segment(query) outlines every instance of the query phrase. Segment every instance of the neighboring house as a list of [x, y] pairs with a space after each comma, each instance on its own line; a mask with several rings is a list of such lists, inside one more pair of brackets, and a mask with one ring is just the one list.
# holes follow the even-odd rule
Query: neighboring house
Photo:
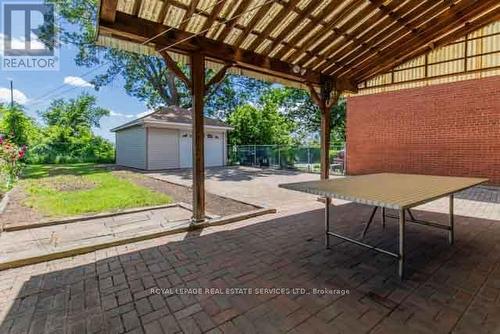
[[[112, 129], [116, 136], [116, 164], [118, 165], [148, 170], [183, 168], [192, 168], [192, 137], [191, 133], [192, 125], [191, 111], [175, 106], [169, 106], [158, 110], [145, 116]], [[216, 166], [224, 166], [227, 162], [227, 131], [233, 129], [226, 124], [218, 120], [205, 117], [205, 166], [209, 167]]]

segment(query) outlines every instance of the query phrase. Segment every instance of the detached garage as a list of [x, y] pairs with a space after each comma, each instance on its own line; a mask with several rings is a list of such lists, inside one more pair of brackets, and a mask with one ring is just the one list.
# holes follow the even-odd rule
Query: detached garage
[[[192, 124], [191, 111], [174, 106], [170, 106], [156, 111], [143, 117], [110, 130], [116, 135], [116, 164], [118, 165], [148, 170], [192, 168], [192, 139], [191, 130]], [[227, 131], [232, 129], [228, 125], [218, 120], [205, 117], [205, 167], [222, 166], [227, 163]]]

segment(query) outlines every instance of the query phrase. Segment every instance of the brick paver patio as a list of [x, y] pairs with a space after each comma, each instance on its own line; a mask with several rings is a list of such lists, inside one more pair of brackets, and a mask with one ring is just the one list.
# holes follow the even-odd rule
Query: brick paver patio
[[[488, 195], [482, 191], [472, 200], [474, 193], [462, 196], [460, 211], [467, 216], [456, 216], [456, 244], [450, 247], [443, 231], [409, 224], [407, 228], [407, 280], [400, 282], [397, 276], [395, 259], [334, 239], [331, 251], [323, 248], [323, 212], [319, 203], [313, 203], [271, 216], [266, 216], [233, 224], [116, 247], [76, 257], [0, 272], [0, 333], [222, 333], [361, 333], [365, 332], [380, 333], [498, 333], [500, 328], [500, 206], [493, 192]], [[371, 207], [336, 202], [333, 226], [344, 233], [358, 237]], [[396, 248], [397, 223], [392, 221], [384, 231], [376, 220], [366, 236], [368, 242], [387, 248]], [[428, 205], [429, 211], [415, 211], [421, 218], [446, 222], [446, 209], [440, 201]], [[225, 288], [255, 288], [252, 294], [216, 294], [212, 292], [245, 292]], [[264, 288], [306, 289], [262, 293]], [[312, 294], [314, 288], [333, 293], [337, 289], [337, 294]], [[181, 288], [203, 288], [200, 295], [197, 290], [186, 291]], [[220, 288], [207, 293], [206, 288]]]

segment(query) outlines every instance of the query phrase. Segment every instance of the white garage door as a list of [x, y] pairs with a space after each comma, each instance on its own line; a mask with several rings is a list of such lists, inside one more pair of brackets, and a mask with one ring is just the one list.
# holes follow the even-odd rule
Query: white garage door
[[[224, 148], [224, 142], [222, 133], [215, 133], [209, 132], [205, 134], [205, 166], [208, 167], [219, 166], [223, 166], [224, 162], [224, 156], [223, 158]], [[180, 168], [192, 168], [192, 138], [190, 132], [181, 132], [180, 139]]]
[[149, 128], [148, 131], [149, 135], [148, 150], [148, 169], [152, 170], [176, 168], [179, 168], [179, 150], [178, 130]]

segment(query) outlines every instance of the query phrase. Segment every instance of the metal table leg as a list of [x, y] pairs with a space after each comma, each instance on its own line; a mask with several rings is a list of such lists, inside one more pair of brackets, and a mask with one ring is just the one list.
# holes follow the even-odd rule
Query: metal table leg
[[404, 245], [405, 223], [405, 210], [400, 208], [399, 213], [399, 259], [398, 257], [399, 273], [400, 279], [403, 279], [404, 271]]
[[448, 232], [449, 239], [449, 243], [450, 245], [453, 244], [454, 240], [454, 195], [452, 194], [450, 195], [449, 196], [449, 224], [450, 228]]
[[385, 207], [382, 207], [381, 214], [382, 218], [381, 216], [382, 220], [382, 226], [385, 230], [386, 221], [386, 218]]
[[330, 248], [329, 237], [329, 232], [330, 216], [330, 212], [331, 198], [325, 197], [325, 248], [328, 249]]

